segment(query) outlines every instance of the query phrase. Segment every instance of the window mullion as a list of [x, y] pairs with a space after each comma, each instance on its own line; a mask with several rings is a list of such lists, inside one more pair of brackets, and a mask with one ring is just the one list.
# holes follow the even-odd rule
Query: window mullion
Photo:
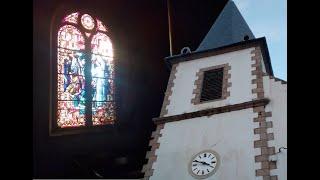
[[[86, 121], [86, 126], [92, 126], [92, 89], [91, 84], [92, 80], [91, 69], [91, 55], [90, 50], [87, 49], [84, 54], [85, 54], [85, 93], [86, 91], [85, 96], [86, 101], [85, 103]], [[89, 47], [91, 46], [87, 46], [85, 47]]]

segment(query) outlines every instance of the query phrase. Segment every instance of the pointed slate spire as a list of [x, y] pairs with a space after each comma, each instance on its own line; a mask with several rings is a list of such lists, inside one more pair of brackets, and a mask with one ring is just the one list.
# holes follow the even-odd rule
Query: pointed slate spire
[[215, 48], [227, 45], [236, 43], [244, 40], [244, 36], [248, 36], [250, 40], [255, 38], [253, 34], [248, 25], [244, 19], [233, 1], [229, 0], [222, 11], [209, 31], [201, 43], [196, 51], [201, 51]]

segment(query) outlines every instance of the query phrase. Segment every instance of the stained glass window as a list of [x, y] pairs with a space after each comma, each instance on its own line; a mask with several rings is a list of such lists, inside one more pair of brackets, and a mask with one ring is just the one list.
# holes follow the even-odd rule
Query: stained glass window
[[69, 15], [64, 18], [58, 33], [57, 66], [57, 122], [57, 126], [61, 128], [88, 126], [93, 126], [109, 124], [113, 124], [115, 119], [114, 84], [114, 64], [112, 43], [107, 33], [106, 28], [101, 21], [86, 14], [82, 14], [77, 12]]

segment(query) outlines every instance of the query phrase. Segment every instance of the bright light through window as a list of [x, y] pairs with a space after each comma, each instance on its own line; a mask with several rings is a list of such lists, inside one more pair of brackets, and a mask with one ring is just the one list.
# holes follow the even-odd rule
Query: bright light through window
[[[57, 126], [61, 128], [71, 127], [90, 126], [113, 124], [115, 119], [114, 84], [114, 66], [112, 42], [106, 33], [106, 29], [100, 20], [92, 18], [89, 14], [72, 13], [64, 18], [63, 24], [61, 26], [58, 33], [57, 70]], [[86, 29], [84, 33], [80, 32], [82, 28]], [[81, 17], [81, 23], [77, 22], [79, 17]], [[96, 21], [99, 25], [96, 26]]]

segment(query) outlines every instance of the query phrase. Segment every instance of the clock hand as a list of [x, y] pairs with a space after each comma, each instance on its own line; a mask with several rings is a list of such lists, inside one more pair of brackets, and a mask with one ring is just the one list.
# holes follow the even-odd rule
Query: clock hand
[[214, 168], [214, 167], [209, 164], [205, 162], [200, 162], [203, 164], [211, 167]]
[[197, 162], [205, 165], [209, 165], [210, 167], [210, 164], [206, 163], [206, 162], [194, 160], [193, 162]]
[[196, 160], [192, 161], [195, 162], [202, 163], [202, 164], [204, 163]]

